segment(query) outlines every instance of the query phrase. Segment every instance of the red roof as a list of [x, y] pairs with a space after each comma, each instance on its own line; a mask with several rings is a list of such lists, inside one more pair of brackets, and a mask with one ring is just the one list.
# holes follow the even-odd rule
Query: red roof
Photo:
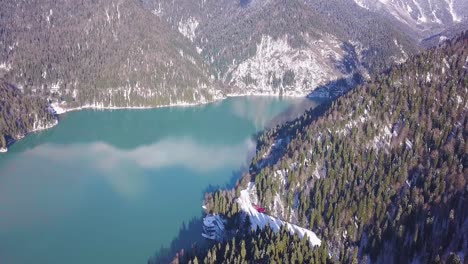
[[252, 204], [255, 209], [259, 212], [261, 213], [265, 213], [266, 211], [264, 208], [254, 204]]

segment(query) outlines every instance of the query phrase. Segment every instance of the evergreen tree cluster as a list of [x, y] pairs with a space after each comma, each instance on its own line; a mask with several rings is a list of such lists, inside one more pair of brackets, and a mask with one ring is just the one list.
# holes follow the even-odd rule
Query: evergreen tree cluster
[[[242, 1], [220, 0], [209, 0], [201, 2], [186, 0], [175, 2], [160, 0], [151, 0], [147, 5], [156, 10], [161, 9], [165, 11], [161, 14], [176, 30], [179, 26], [179, 22], [191, 17], [196, 18], [199, 23], [195, 40], [196, 45], [203, 48], [202, 55], [218, 74], [229, 81], [230, 77], [228, 73], [233, 66], [255, 55], [258, 44], [261, 40], [262, 36], [267, 35], [276, 39], [287, 36], [289, 44], [295, 48], [308, 46], [307, 37], [317, 40], [323, 39], [328, 34], [335, 36], [345, 44], [344, 48], [348, 53], [345, 59], [349, 59], [348, 66], [355, 64], [361, 64], [370, 71], [377, 72], [393, 63], [394, 58], [401, 55], [400, 49], [393, 44], [395, 39], [409, 55], [417, 51], [417, 45], [406, 33], [402, 28], [392, 24], [390, 20], [378, 14], [361, 8], [352, 1], [332, 0], [310, 0], [306, 1], [288, 0], [274, 0], [260, 3], [252, 1], [242, 5]], [[361, 57], [356, 55], [356, 47], [351, 45], [350, 41], [354, 43], [360, 42], [364, 50]], [[284, 77], [279, 75], [280, 80]]]
[[[289, 45], [294, 49], [315, 47], [311, 42], [335, 39], [344, 54], [343, 61], [329, 61], [328, 55], [319, 58], [334, 67], [337, 75], [361, 72], [360, 68], [365, 68], [369, 71], [377, 71], [402, 56], [401, 47], [409, 55], [417, 50], [417, 45], [407, 34], [384, 17], [361, 8], [351, 1], [329, 0], [299, 1], [273, 0], [264, 4], [250, 3], [242, 5], [237, 1], [223, 0], [196, 1], [186, 0], [173, 1], [145, 0], [113, 1], [107, 0], [85, 1], [22, 0], [0, 2], [0, 65], [0, 76], [23, 88], [25, 93], [51, 97], [60, 102], [67, 102], [69, 107], [88, 105], [123, 107], [165, 105], [178, 102], [194, 102], [209, 101], [227, 89], [236, 90], [232, 85], [230, 73], [240, 64], [256, 54], [258, 44], [265, 35], [275, 39], [287, 37]], [[268, 78], [276, 86], [292, 86], [296, 81], [294, 72], [290, 70], [279, 76], [272, 72], [260, 78]], [[184, 37], [180, 32], [187, 22], [191, 32], [192, 38]], [[260, 81], [246, 78], [245, 83]], [[395, 39], [400, 46], [394, 44]]]
[[[385, 72], [376, 76], [369, 82], [330, 104], [307, 112], [298, 119], [268, 131], [259, 137], [258, 153], [252, 162], [250, 173], [243, 176], [236, 188], [237, 195], [250, 182], [254, 182], [260, 203], [276, 216], [314, 231], [327, 246], [331, 255], [331, 261], [343, 263], [360, 263], [369, 260], [386, 263], [408, 263], [416, 259], [424, 263], [456, 262], [458, 252], [467, 252], [468, 174], [468, 120], [467, 116], [468, 60], [468, 31], [459, 37], [411, 58], [403, 64], [394, 66]], [[285, 208], [279, 210], [273, 198], [278, 194]], [[214, 210], [225, 215], [225, 210]]]
[[7, 70], [0, 68], [0, 76], [17, 85], [22, 86], [25, 93], [54, 98], [60, 102], [65, 101], [72, 107], [90, 104], [125, 107], [132, 106], [155, 106], [171, 104], [179, 101], [192, 102], [212, 99], [215, 86], [210, 77], [209, 69], [189, 41], [144, 7], [140, 1], [111, 1], [107, 0], [87, 1], [21, 0], [21, 1], [0, 1], [0, 64], [4, 64]]
[[305, 236], [301, 239], [296, 235], [290, 236], [289, 231], [284, 228], [275, 233], [269, 226], [260, 231], [260, 229], [243, 232], [227, 241], [217, 243], [207, 250], [194, 250], [190, 252], [182, 252], [178, 254], [172, 263], [188, 263], [192, 264], [201, 263], [211, 264], [218, 263], [264, 263], [291, 264], [296, 263], [300, 264], [311, 263], [330, 263], [328, 252], [328, 248], [324, 245], [311, 250], [309, 242]]
[[205, 202], [206, 212], [212, 214], [220, 214], [225, 215], [229, 218], [240, 212], [239, 211], [238, 205], [236, 201], [236, 195], [234, 191], [230, 190], [220, 190], [213, 193], [207, 193], [205, 196]]
[[17, 88], [0, 78], [0, 149], [7, 147], [8, 143], [21, 137], [35, 128], [35, 124], [47, 124], [55, 121], [56, 118], [53, 112], [51, 112], [47, 101], [39, 97], [31, 96], [26, 96]]

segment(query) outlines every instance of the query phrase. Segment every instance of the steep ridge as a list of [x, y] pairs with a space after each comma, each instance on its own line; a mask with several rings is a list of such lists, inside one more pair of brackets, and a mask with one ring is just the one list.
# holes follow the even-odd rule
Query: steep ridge
[[[307, 112], [299, 119], [265, 132], [259, 139], [258, 152], [251, 165], [249, 173], [243, 176], [234, 190], [222, 190], [206, 196], [205, 205], [208, 213], [225, 217], [232, 227], [225, 232], [247, 244], [245, 254], [238, 255], [242, 248], [226, 241], [206, 251], [189, 252], [177, 258], [184, 260], [197, 258], [211, 261], [290, 262], [293, 258], [312, 259], [317, 263], [325, 263], [329, 260], [344, 263], [408, 263], [412, 262], [429, 263], [462, 263], [468, 248], [467, 168], [466, 141], [468, 133], [468, 31], [440, 47], [410, 58], [404, 64], [393, 66], [388, 72], [376, 76], [368, 83], [340, 98], [329, 106]], [[294, 246], [287, 241], [299, 241], [283, 229], [273, 236], [271, 229], [251, 233], [242, 222], [244, 215], [237, 206], [237, 199], [250, 184], [255, 185], [258, 204], [266, 209], [270, 215], [313, 231], [323, 243], [319, 249], [309, 252], [301, 246]], [[276, 239], [272, 245], [268, 239]]]
[[364, 74], [368, 71], [378, 71], [396, 61], [403, 61], [408, 55], [416, 51], [415, 43], [386, 20], [373, 13], [359, 7], [352, 2], [335, 0], [293, 1], [278, 0], [262, 1], [216, 1], [212, 0], [198, 1], [187, 1], [147, 0], [147, 5], [153, 12], [170, 23], [174, 29], [178, 30], [196, 45], [199, 52], [217, 73], [217, 78], [230, 86], [234, 94], [256, 93], [267, 94], [304, 95], [323, 85], [340, 78], [349, 79], [356, 72]]

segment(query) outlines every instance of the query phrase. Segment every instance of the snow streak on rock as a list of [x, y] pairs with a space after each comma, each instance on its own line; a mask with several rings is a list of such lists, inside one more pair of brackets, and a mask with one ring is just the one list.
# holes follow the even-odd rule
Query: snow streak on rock
[[466, 7], [462, 0], [380, 0], [376, 1], [372, 0], [354, 0], [355, 3], [361, 7], [366, 9], [379, 12], [384, 11], [388, 13], [398, 20], [411, 25], [416, 25], [437, 24], [441, 25], [446, 24], [460, 23], [467, 14]]

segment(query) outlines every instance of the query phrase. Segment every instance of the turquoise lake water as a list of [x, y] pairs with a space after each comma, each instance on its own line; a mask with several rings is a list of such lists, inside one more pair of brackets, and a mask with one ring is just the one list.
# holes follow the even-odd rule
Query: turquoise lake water
[[[199, 219], [202, 215], [201, 207], [204, 193], [211, 188], [233, 185], [238, 176], [238, 171], [248, 164], [248, 159], [255, 147], [252, 135], [262, 130], [294, 105], [298, 105], [298, 99], [284, 99], [265, 97], [240, 97], [202, 106], [166, 108], [147, 110], [82, 111], [68, 113], [62, 116], [59, 125], [49, 130], [30, 135], [11, 146], [7, 154], [0, 155], [0, 263], [20, 264], [25, 263], [145, 263], [163, 247], [170, 247], [172, 242], [178, 238], [181, 228], [194, 219]], [[308, 101], [308, 106], [315, 106], [316, 102]], [[194, 237], [200, 235], [195, 227]]]

